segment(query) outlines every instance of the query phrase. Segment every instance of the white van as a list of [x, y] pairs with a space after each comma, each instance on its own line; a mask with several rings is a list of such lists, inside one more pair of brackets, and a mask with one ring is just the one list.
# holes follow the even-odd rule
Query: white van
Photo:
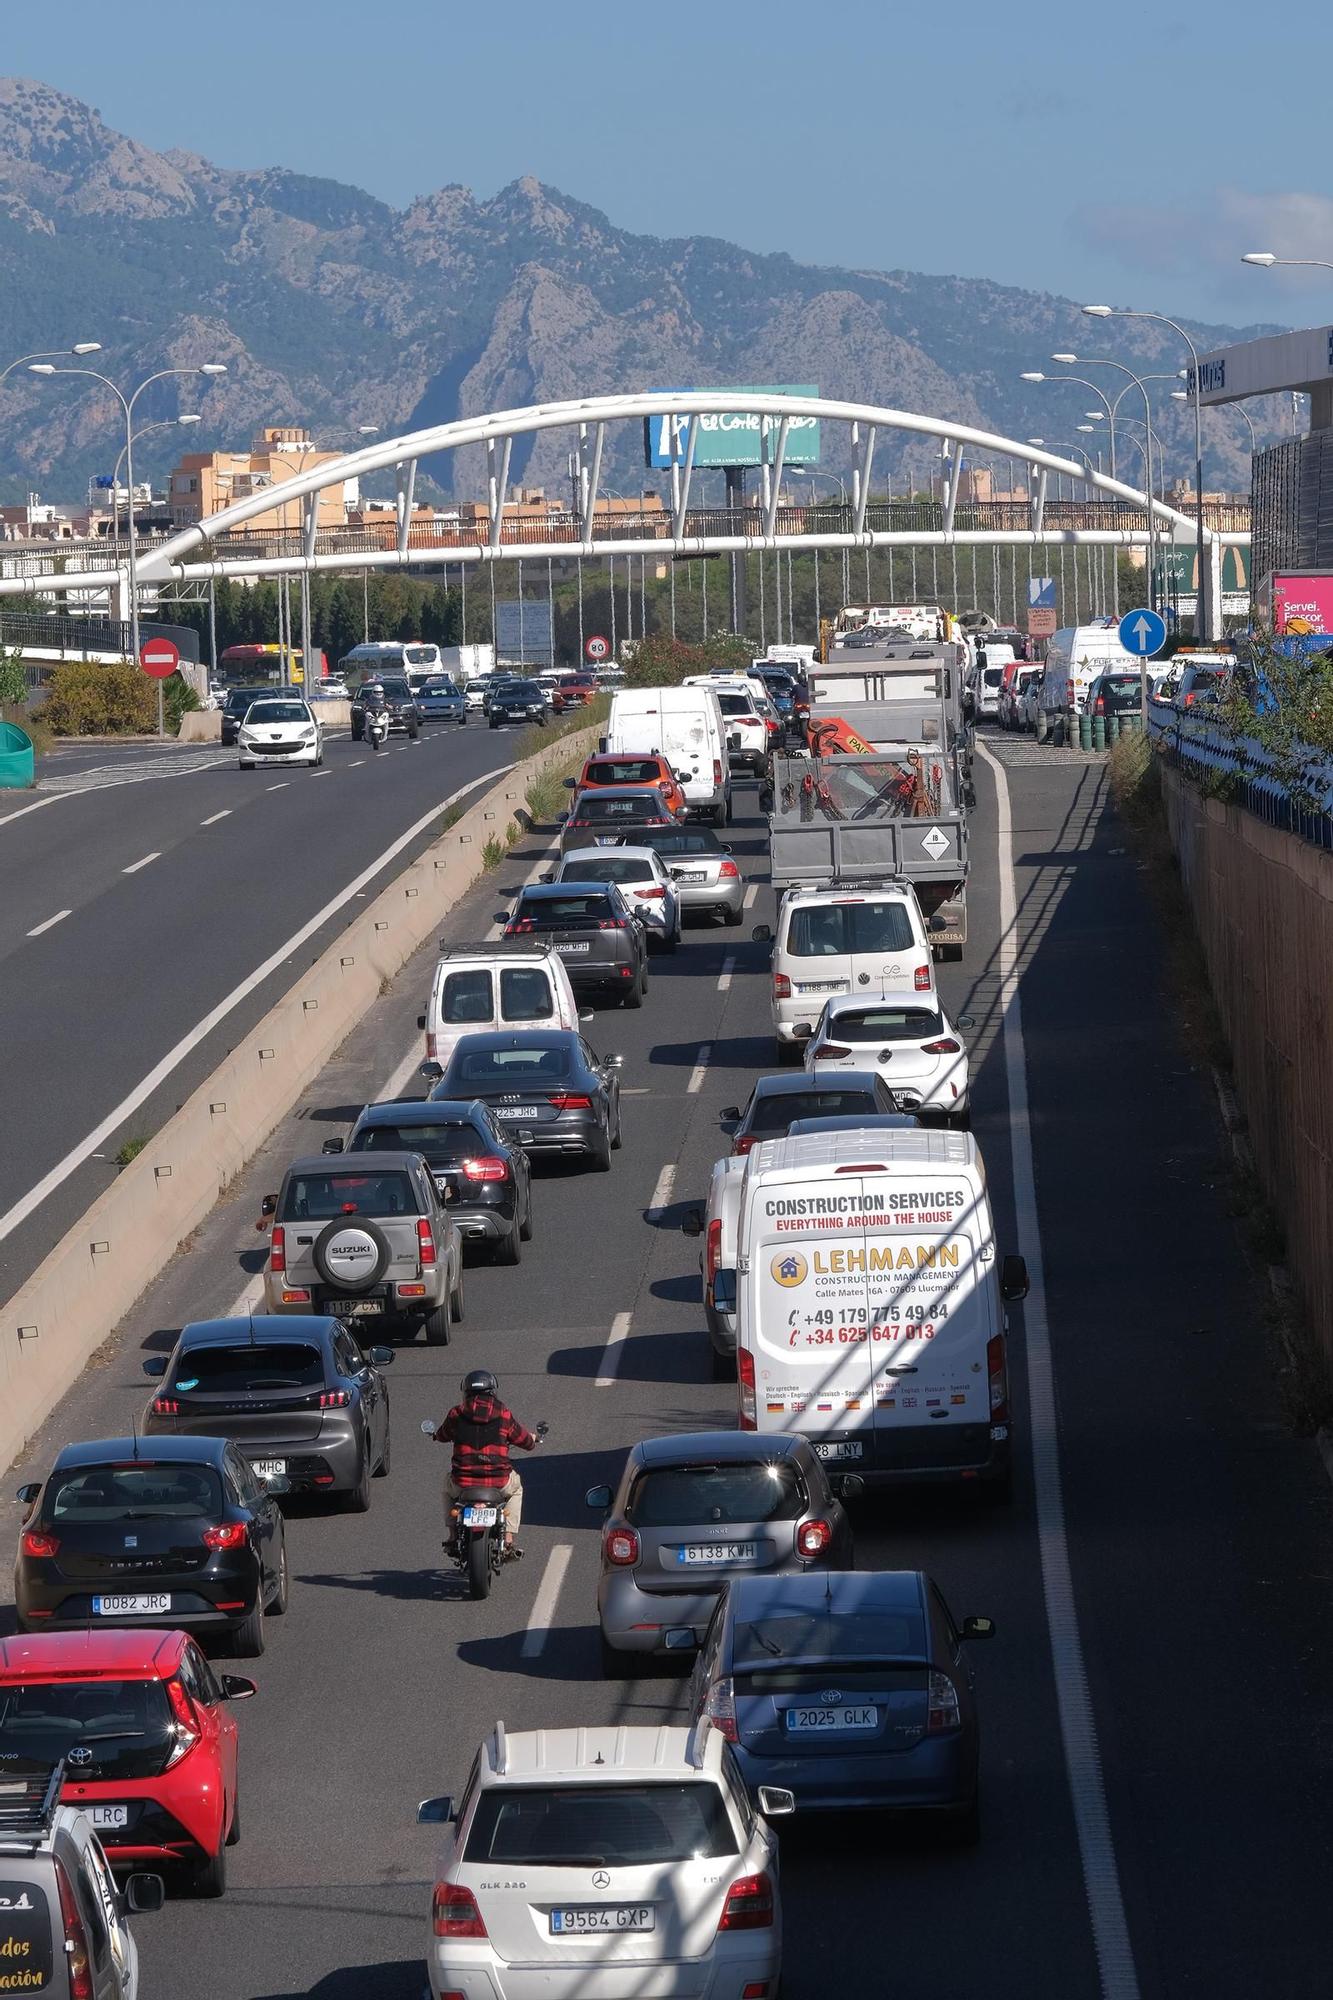
[[751, 934], [756, 943], [772, 942], [771, 1014], [779, 1062], [798, 1060], [830, 996], [858, 992], [874, 997], [887, 990], [909, 990], [933, 996], [935, 984], [932, 950], [915, 892], [907, 882], [868, 888], [832, 885], [789, 889], [782, 895], [775, 927], [756, 925]]
[[1051, 721], [1083, 712], [1092, 682], [1105, 670], [1138, 671], [1139, 662], [1118, 641], [1118, 621], [1108, 618], [1087, 626], [1061, 629], [1048, 640], [1039, 710]]
[[738, 1229], [737, 1405], [740, 1429], [807, 1436], [820, 1457], [877, 1485], [913, 1480], [984, 1483], [996, 1499], [1008, 1498], [1012, 1477], [1006, 1303], [1027, 1295], [1024, 1260], [997, 1255], [983, 1163], [971, 1136], [943, 1131], [866, 1129], [765, 1141], [748, 1154]]
[[731, 788], [726, 738], [716, 692], [709, 686], [622, 689], [614, 693], [602, 749], [612, 754], [657, 753], [665, 757], [680, 780], [690, 814], [711, 818], [719, 827], [731, 820]]
[[736, 1281], [737, 1231], [746, 1155], [727, 1155], [714, 1162], [706, 1204], [689, 1210], [681, 1223], [684, 1234], [703, 1236], [700, 1258], [704, 1312], [712, 1350], [712, 1371], [714, 1380], [729, 1379], [734, 1375], [736, 1346]]
[[418, 1026], [425, 1031], [427, 1064], [442, 1071], [463, 1035], [506, 1029], [579, 1029], [580, 1015], [564, 962], [555, 952], [519, 939], [444, 946], [436, 965], [426, 1014], [418, 1017]]

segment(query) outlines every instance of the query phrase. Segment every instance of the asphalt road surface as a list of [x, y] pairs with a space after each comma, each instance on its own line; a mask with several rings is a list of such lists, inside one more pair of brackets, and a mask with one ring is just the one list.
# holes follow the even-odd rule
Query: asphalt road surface
[[[878, 1824], [784, 1831], [785, 2000], [836, 1992], [997, 2000], [1233, 2000], [1329, 1991], [1322, 1905], [1330, 1851], [1330, 1493], [1315, 1450], [1281, 1425], [1252, 1286], [1223, 1203], [1220, 1138], [1208, 1081], [1162, 996], [1159, 946], [1121, 830], [1105, 811], [1100, 768], [1000, 744], [979, 772], [970, 941], [963, 964], [940, 969], [949, 1012], [973, 1015], [974, 1129], [988, 1164], [1001, 1249], [1020, 1248], [1044, 1280], [1013, 1327], [1018, 1493], [1008, 1512], [934, 1494], [862, 1502], [855, 1515], [859, 1566], [924, 1565], [959, 1612], [991, 1614], [998, 1636], [975, 1657], [983, 1733], [983, 1839], [961, 1854]], [[599, 1675], [594, 1603], [598, 1522], [582, 1501], [641, 1434], [735, 1422], [733, 1392], [710, 1381], [694, 1242], [678, 1233], [680, 1203], [700, 1197], [719, 1143], [718, 1112], [771, 1064], [765, 951], [749, 942], [749, 922], [772, 917], [760, 822], [741, 816], [732, 837], [757, 894], [742, 930], [691, 930], [675, 959], [656, 959], [645, 1009], [603, 1013], [585, 1030], [596, 1048], [624, 1051], [625, 1148], [606, 1177], [553, 1167], [537, 1173], [535, 1237], [518, 1269], [469, 1268], [466, 1319], [447, 1352], [401, 1348], [390, 1374], [396, 1452], [364, 1518], [291, 1508], [292, 1605], [254, 1669], [260, 1696], [239, 1711], [244, 1832], [221, 1903], [177, 1901], [138, 1922], [146, 2000], [419, 2000], [435, 1838], [413, 1822], [418, 1798], [457, 1787], [488, 1728], [660, 1719], [680, 1712], [681, 1680], [605, 1683]], [[404, 1067], [430, 967], [424, 954], [407, 970], [188, 1252], [177, 1258], [36, 1442], [21, 1476], [44, 1472], [59, 1442], [123, 1427], [147, 1398], [141, 1363], [186, 1319], [230, 1308], [259, 1269], [258, 1202], [294, 1149], [311, 1150]], [[552, 1424], [547, 1447], [526, 1461], [525, 1558], [477, 1605], [439, 1567], [442, 1454], [417, 1428], [448, 1407], [465, 1366], [492, 1365], [519, 1416]], [[498, 906], [493, 878], [456, 915], [462, 936]], [[252, 891], [232, 923], [257, 958]], [[531, 843], [497, 879], [516, 883], [538, 857]], [[1005, 878], [1006, 811], [1016, 868]]]

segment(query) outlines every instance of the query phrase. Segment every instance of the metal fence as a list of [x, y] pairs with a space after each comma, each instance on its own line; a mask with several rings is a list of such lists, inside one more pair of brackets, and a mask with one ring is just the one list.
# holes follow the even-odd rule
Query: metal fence
[[[111, 654], [130, 657], [132, 650], [132, 629], [129, 622], [95, 617], [64, 616], [50, 613], [10, 612], [4, 608], [5, 600], [0, 599], [0, 649], [56, 651], [75, 659], [91, 654]], [[198, 663], [199, 654], [198, 634], [191, 628], [156, 621], [140, 620], [141, 641], [156, 637], [172, 639], [185, 662]]]
[[1274, 760], [1255, 739], [1237, 738], [1220, 726], [1184, 715], [1171, 704], [1151, 703], [1149, 711], [1149, 733], [1159, 753], [1185, 777], [1205, 791], [1224, 789], [1227, 802], [1244, 808], [1268, 825], [1327, 851], [1333, 851], [1333, 761], [1310, 750], [1305, 766], [1307, 789], [1324, 803], [1312, 808], [1292, 799], [1286, 784], [1275, 773]]

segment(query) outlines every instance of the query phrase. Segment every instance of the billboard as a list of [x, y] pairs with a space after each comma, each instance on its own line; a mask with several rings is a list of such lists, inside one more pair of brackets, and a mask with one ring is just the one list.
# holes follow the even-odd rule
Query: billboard
[[495, 607], [495, 628], [494, 637], [497, 659], [503, 663], [553, 665], [552, 615], [550, 602], [545, 599], [498, 600]]
[[[690, 417], [658, 413], [644, 420], [645, 462], [650, 470], [685, 464], [691, 424], [698, 426], [693, 463], [698, 467], [751, 467], [774, 461], [780, 418], [740, 410]], [[820, 456], [820, 421], [812, 416], [796, 416], [789, 423], [784, 458], [787, 466], [816, 465]], [[817, 397], [820, 389], [812, 385], [740, 385], [736, 393], [757, 393], [769, 396]], [[690, 392], [667, 389], [652, 392], [666, 396]]]
[[1275, 572], [1271, 580], [1271, 602], [1273, 629], [1279, 634], [1333, 633], [1333, 575]]

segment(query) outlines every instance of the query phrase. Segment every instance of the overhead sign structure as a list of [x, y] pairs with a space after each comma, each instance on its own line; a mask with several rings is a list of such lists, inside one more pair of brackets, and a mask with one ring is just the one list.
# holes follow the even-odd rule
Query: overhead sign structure
[[1028, 601], [1030, 609], [1056, 609], [1056, 587], [1054, 578], [1030, 576], [1028, 580]]
[[1167, 637], [1167, 623], [1161, 616], [1151, 609], [1141, 608], [1126, 613], [1120, 621], [1118, 631], [1119, 641], [1126, 651], [1141, 659], [1153, 657], [1162, 649]]
[[142, 670], [151, 677], [162, 680], [168, 677], [178, 668], [180, 656], [179, 650], [171, 640], [159, 637], [143, 642], [138, 659]]
[[585, 640], [585, 656], [588, 662], [595, 664], [603, 662], [609, 657], [610, 647], [607, 639], [600, 635], [591, 635]]
[[[697, 426], [693, 462], [696, 467], [749, 467], [774, 462], [780, 417], [741, 410], [692, 417], [661, 412], [644, 420], [645, 462], [649, 469], [662, 469], [686, 463], [691, 426]], [[789, 420], [783, 462], [790, 467], [818, 464], [820, 455], [820, 421], [815, 417], [796, 415]], [[735, 393], [814, 398], [820, 394], [817, 385], [742, 385]], [[669, 396], [684, 390], [664, 390], [651, 393]], [[733, 393], [730, 384], [719, 393]]]
[[[1200, 402], [1205, 405], [1217, 405], [1257, 396], [1294, 390], [1311, 392], [1327, 386], [1333, 378], [1333, 324], [1264, 336], [1213, 351], [1199, 358]], [[1191, 365], [1186, 377], [1187, 390], [1194, 392], [1194, 370]]]
[[553, 664], [552, 606], [547, 599], [516, 599], [496, 602], [495, 637], [498, 660], [508, 664]]

